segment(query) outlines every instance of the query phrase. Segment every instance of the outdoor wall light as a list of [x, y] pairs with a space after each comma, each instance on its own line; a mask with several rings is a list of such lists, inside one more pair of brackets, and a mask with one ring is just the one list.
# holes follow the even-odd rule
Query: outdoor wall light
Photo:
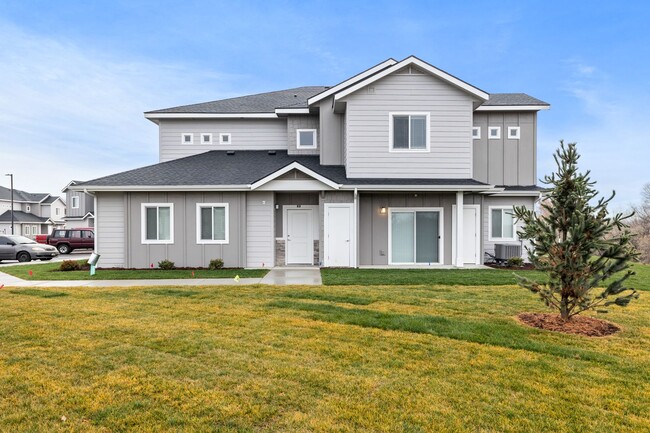
[[380, 207], [380, 214], [386, 214], [387, 212], [387, 208], [385, 207]]

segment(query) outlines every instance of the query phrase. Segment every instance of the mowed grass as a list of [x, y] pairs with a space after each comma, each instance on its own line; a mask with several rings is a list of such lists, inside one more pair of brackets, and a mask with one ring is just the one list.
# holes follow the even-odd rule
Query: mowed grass
[[0, 431], [15, 432], [423, 432], [635, 432], [650, 430], [650, 299], [644, 295], [625, 309], [614, 309], [605, 317], [623, 327], [623, 331], [607, 338], [589, 338], [542, 331], [520, 325], [513, 317], [521, 311], [546, 311], [533, 294], [513, 286], [426, 286], [354, 286], [314, 287], [234, 286], [178, 288], [13, 288], [0, 291]]
[[[384, 285], [415, 285], [438, 284], [471, 286], [478, 285], [492, 286], [497, 285], [509, 285], [516, 284], [517, 280], [514, 274], [530, 278], [539, 281], [546, 281], [545, 274], [534, 270], [477, 269], [376, 269], [364, 268], [360, 269], [332, 268], [322, 268], [321, 273], [324, 285], [361, 285], [365, 286]], [[628, 280], [627, 285], [638, 290], [650, 290], [650, 265], [634, 263], [631, 268], [636, 274]]]
[[[43, 263], [0, 267], [0, 271], [25, 280], [115, 280], [138, 279], [165, 279], [216, 278], [234, 278], [237, 274], [241, 278], [261, 278], [268, 273], [268, 269], [223, 269], [217, 270], [199, 269], [195, 270], [179, 269], [169, 270], [155, 269], [97, 269], [95, 276], [90, 276], [88, 270], [80, 271], [59, 271], [61, 262]], [[80, 264], [84, 264], [87, 262], [81, 259]]]

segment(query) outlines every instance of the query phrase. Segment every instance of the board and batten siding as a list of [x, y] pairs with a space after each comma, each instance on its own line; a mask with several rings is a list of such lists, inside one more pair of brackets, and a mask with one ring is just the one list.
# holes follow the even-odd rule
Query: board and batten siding
[[247, 232], [246, 249], [247, 267], [254, 268], [272, 267], [274, 263], [275, 240], [274, 233], [274, 192], [251, 192], [246, 194], [246, 226]]
[[126, 221], [125, 194], [118, 192], [103, 192], [97, 194], [97, 212], [98, 216], [95, 229], [96, 241], [96, 250], [101, 256], [97, 267], [105, 268], [126, 267], [126, 230], [125, 232]]
[[[472, 178], [472, 146], [471, 131], [473, 111], [473, 98], [466, 93], [439, 79], [423, 73], [400, 74], [394, 73], [344, 98], [347, 103], [346, 120], [346, 157], [347, 175], [351, 178], [398, 178], [407, 176], [413, 178]], [[430, 114], [430, 149], [426, 152], [389, 152], [389, 114], [393, 112], [425, 112]]]
[[[258, 150], [287, 149], [287, 120], [283, 118], [276, 119], [161, 119], [159, 127], [159, 150], [160, 162], [172, 160], [206, 152], [212, 150]], [[219, 144], [219, 136], [222, 132], [231, 134], [231, 143], [226, 145]], [[182, 133], [193, 133], [193, 144], [182, 144]], [[212, 145], [201, 143], [201, 133], [212, 133]]]
[[343, 115], [334, 113], [333, 106], [333, 96], [320, 102], [319, 114], [320, 152], [320, 161], [322, 165], [340, 165], [344, 164], [342, 147], [343, 135], [342, 129]]
[[[474, 113], [473, 126], [480, 127], [481, 139], [473, 139], [474, 179], [491, 184], [500, 185], [535, 185], [537, 180], [536, 169], [536, 113], [526, 112], [492, 112], [483, 111]], [[488, 139], [489, 127], [501, 127], [500, 139]], [[520, 127], [520, 139], [508, 139], [508, 127]]]

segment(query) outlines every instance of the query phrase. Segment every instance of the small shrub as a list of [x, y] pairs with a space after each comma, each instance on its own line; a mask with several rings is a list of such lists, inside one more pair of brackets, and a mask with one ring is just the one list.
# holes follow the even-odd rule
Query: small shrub
[[163, 270], [170, 270], [175, 269], [175, 263], [169, 260], [166, 260], [166, 259], [159, 262], [158, 263], [158, 267]]
[[80, 263], [74, 260], [63, 260], [59, 266], [59, 270], [64, 272], [71, 271], [76, 271], [81, 270], [81, 266]]
[[209, 265], [209, 269], [211, 270], [215, 270], [222, 269], [224, 265], [224, 263], [223, 259], [219, 258], [218, 258], [210, 261]]
[[512, 257], [507, 260], [507, 265], [510, 267], [522, 267], [524, 264], [523, 258], [519, 257]]

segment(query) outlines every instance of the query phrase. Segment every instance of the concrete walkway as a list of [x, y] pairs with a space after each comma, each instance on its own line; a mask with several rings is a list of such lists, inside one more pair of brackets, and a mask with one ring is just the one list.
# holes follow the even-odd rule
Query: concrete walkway
[[271, 269], [269, 273], [262, 279], [261, 284], [278, 285], [322, 285], [320, 269], [316, 267], [277, 267]]

